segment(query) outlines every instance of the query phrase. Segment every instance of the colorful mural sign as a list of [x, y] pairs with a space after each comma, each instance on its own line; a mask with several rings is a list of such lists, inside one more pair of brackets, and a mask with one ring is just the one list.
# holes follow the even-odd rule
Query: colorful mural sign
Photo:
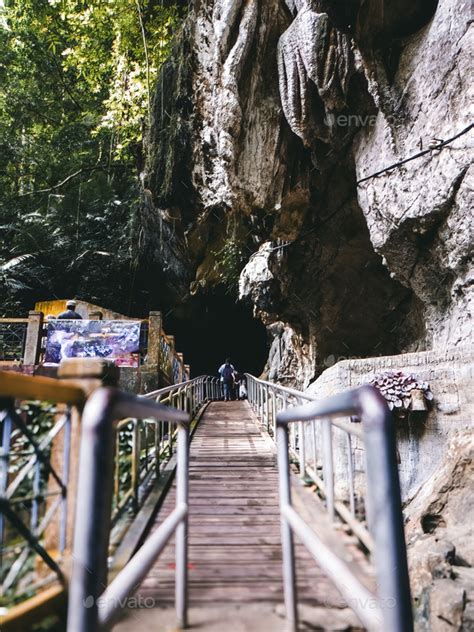
[[140, 321], [120, 320], [50, 320], [47, 324], [47, 335], [44, 364], [59, 364], [64, 358], [99, 357], [113, 360], [117, 366], [138, 367], [140, 360]]

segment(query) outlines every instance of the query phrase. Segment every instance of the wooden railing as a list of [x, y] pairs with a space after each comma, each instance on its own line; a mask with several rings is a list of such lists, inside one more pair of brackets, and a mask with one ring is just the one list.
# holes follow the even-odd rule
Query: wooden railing
[[24, 601], [42, 591], [42, 602], [55, 601], [61, 598], [71, 549], [72, 507], [69, 491], [75, 485], [71, 466], [77, 446], [77, 434], [81, 410], [88, 390], [78, 385], [76, 381], [27, 376], [11, 372], [0, 372], [0, 414], [1, 436], [0, 469], [0, 508], [1, 604], [3, 608], [19, 603], [0, 623], [1, 630], [8, 629], [9, 616], [14, 616], [19, 609], [28, 614], [29, 608], [24, 607]]

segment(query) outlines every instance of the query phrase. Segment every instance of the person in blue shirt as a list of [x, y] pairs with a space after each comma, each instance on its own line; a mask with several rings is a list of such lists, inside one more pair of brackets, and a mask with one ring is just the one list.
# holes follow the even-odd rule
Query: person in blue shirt
[[66, 311], [61, 312], [57, 317], [57, 319], [82, 319], [82, 316], [76, 312], [76, 302], [73, 300], [68, 300], [66, 304]]

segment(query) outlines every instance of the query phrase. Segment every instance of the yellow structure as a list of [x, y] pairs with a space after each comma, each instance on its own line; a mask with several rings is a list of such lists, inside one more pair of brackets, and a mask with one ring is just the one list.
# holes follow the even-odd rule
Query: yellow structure
[[[88, 319], [100, 313], [103, 320], [138, 320], [130, 317], [81, 300], [76, 300], [76, 310], [84, 319]], [[35, 305], [35, 310], [43, 313], [45, 318], [50, 317], [56, 317], [62, 312], [66, 310], [66, 304], [68, 299], [57, 299], [59, 300], [37, 302]]]

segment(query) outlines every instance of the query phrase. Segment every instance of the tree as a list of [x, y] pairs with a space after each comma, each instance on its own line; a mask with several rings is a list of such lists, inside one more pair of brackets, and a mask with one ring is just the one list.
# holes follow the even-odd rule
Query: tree
[[137, 173], [142, 167], [142, 139], [149, 126], [150, 92], [161, 65], [169, 54], [173, 32], [180, 20], [176, 6], [161, 7], [151, 0], [92, 0], [7, 0], [0, 8], [0, 251], [0, 294], [3, 314], [31, 307], [33, 300], [74, 295], [118, 308], [128, 304], [133, 274], [133, 253], [134, 217], [138, 194]]

